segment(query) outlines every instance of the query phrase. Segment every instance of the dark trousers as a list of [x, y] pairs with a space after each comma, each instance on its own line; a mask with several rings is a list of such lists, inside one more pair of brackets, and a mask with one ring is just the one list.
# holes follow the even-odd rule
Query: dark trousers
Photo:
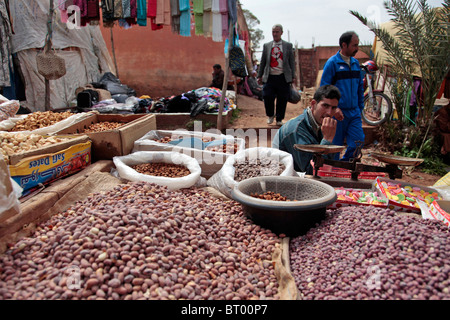
[[[286, 82], [284, 74], [279, 75], [269, 75], [268, 80], [263, 87], [263, 98], [265, 107], [266, 115], [269, 117], [276, 115], [276, 121], [281, 121], [285, 118], [285, 113], [290, 91], [290, 84]], [[276, 100], [276, 114], [275, 111], [275, 98]]]

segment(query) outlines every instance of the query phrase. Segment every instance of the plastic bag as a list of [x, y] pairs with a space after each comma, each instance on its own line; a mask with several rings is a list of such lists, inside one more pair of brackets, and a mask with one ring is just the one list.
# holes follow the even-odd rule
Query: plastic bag
[[218, 190], [228, 197], [232, 199], [231, 192], [238, 183], [234, 178], [235, 172], [234, 164], [248, 159], [252, 160], [261, 159], [271, 159], [276, 160], [285, 166], [285, 170], [279, 176], [298, 176], [294, 169], [294, 162], [291, 154], [274, 148], [256, 147], [238, 151], [235, 155], [228, 158], [220, 170], [207, 181], [207, 185]]
[[1, 99], [0, 102], [0, 121], [6, 120], [10, 118], [10, 117], [14, 117], [18, 111], [20, 107], [20, 105], [19, 101], [15, 100], [1, 102]]
[[293, 84], [290, 88], [289, 100], [287, 100], [291, 103], [296, 104], [301, 101], [301, 97], [298, 91]]
[[23, 190], [10, 176], [8, 168], [2, 156], [0, 156], [0, 217], [0, 221], [4, 221], [14, 215], [20, 212], [20, 203], [18, 199], [21, 195]]
[[[165, 186], [171, 190], [175, 190], [184, 188], [188, 188], [201, 185], [202, 178], [200, 177], [201, 173], [201, 169], [197, 161], [193, 158], [183, 154], [175, 152], [162, 152], [140, 151], [125, 156], [113, 157], [113, 161], [116, 167], [119, 177], [131, 181], [142, 181]], [[182, 165], [189, 169], [190, 174], [184, 177], [174, 178], [146, 175], [147, 174], [142, 174], [131, 168], [131, 166], [143, 163], [164, 163]]]
[[[51, 135], [55, 134], [59, 131], [68, 127], [92, 115], [93, 114], [88, 112], [86, 113], [75, 113], [69, 117], [54, 124], [47, 127], [37, 129], [30, 131], [20, 131], [20, 133], [27, 134], [33, 133], [43, 135]], [[21, 115], [18, 117], [11, 118], [5, 121], [0, 121], [0, 131], [7, 131], [13, 129], [17, 122], [29, 116], [29, 114], [25, 115]]]

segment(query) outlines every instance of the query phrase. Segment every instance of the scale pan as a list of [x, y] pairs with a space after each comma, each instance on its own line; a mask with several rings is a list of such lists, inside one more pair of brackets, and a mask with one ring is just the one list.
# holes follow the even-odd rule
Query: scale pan
[[422, 163], [425, 159], [413, 158], [405, 157], [375, 153], [371, 153], [370, 155], [371, 157], [383, 162], [390, 164], [398, 165], [403, 166], [417, 166]]
[[345, 146], [329, 145], [312, 144], [308, 145], [296, 144], [294, 146], [295, 149], [306, 152], [324, 154], [337, 153], [342, 151], [346, 148]]

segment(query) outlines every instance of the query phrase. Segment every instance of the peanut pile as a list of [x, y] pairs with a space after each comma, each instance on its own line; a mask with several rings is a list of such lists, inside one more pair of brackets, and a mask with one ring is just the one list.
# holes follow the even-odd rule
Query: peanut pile
[[[236, 143], [227, 142], [227, 143], [220, 145], [210, 146], [205, 148], [205, 150], [213, 152], [217, 152], [231, 154], [235, 154], [238, 150], [238, 144]], [[174, 136], [167, 136], [157, 140], [154, 140], [159, 143], [169, 143], [169, 142], [183, 138], [182, 136], [172, 135]], [[214, 137], [203, 137], [201, 138], [202, 142], [210, 142], [214, 141]]]
[[[283, 196], [279, 193], [276, 193], [272, 191], [268, 191], [262, 194], [255, 193], [251, 193], [251, 195], [249, 196], [256, 198], [265, 200], [278, 201], [291, 201], [287, 197]], [[297, 201], [295, 200], [294, 200], [293, 201]]]
[[160, 176], [173, 178], [177, 178], [186, 176], [190, 174], [189, 169], [184, 166], [180, 165], [173, 164], [167, 163], [146, 163], [132, 166], [130, 167], [140, 173], [153, 176]]
[[450, 234], [448, 226], [439, 221], [399, 215], [389, 209], [364, 206], [350, 206], [334, 210], [327, 210], [327, 217], [321, 224], [309, 231], [306, 235], [291, 239], [290, 250], [291, 270], [303, 299], [314, 300], [330, 299], [373, 300], [450, 300]]
[[68, 139], [57, 137], [44, 137], [40, 135], [36, 134], [10, 133], [0, 133], [0, 151], [2, 155], [6, 158], [11, 155], [36, 149], [57, 143], [61, 142]]
[[42, 112], [38, 111], [28, 115], [26, 118], [19, 120], [16, 124], [10, 131], [14, 132], [19, 131], [30, 131], [50, 126], [59, 122], [73, 115], [73, 113], [69, 111], [63, 112], [58, 112], [48, 111]]
[[213, 152], [218, 152], [230, 154], [235, 154], [238, 150], [238, 145], [235, 143], [226, 143], [226, 144], [207, 147], [206, 146], [205, 150]]
[[[182, 135], [177, 135], [173, 134], [172, 136], [166, 136], [160, 139], [156, 140], [156, 142], [163, 143], [168, 143], [172, 141], [178, 140], [184, 138], [184, 136]], [[214, 141], [214, 138], [212, 137], [202, 136], [201, 138], [202, 142], [209, 142]]]
[[278, 285], [271, 259], [274, 249], [280, 246], [280, 239], [273, 233], [254, 224], [246, 218], [237, 202], [218, 199], [203, 190], [193, 188], [170, 192], [166, 187], [140, 182], [116, 186], [110, 192], [96, 193], [73, 205], [69, 210], [54, 216], [44, 224], [40, 225], [32, 236], [19, 241], [0, 257], [0, 299], [88, 299], [126, 300], [151, 299], [165, 300], [184, 299], [211, 299], [215, 300], [250, 299], [279, 299]]
[[92, 124], [82, 132], [85, 133], [93, 133], [111, 130], [113, 130], [123, 125], [124, 125], [124, 123], [114, 122], [102, 121], [104, 122], [100, 122]]

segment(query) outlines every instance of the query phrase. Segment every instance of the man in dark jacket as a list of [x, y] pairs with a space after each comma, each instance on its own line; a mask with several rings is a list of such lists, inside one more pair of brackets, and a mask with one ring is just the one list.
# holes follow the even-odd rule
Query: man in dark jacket
[[[268, 118], [267, 123], [271, 124], [276, 116], [276, 124], [280, 126], [284, 123], [282, 121], [284, 118], [287, 104], [289, 97], [291, 83], [295, 81], [295, 58], [292, 43], [282, 40], [283, 27], [278, 24], [273, 26], [272, 31], [273, 41], [264, 44], [258, 75], [258, 83], [263, 84], [263, 96], [266, 114]], [[275, 98], [276, 100], [276, 113], [275, 110]]]

